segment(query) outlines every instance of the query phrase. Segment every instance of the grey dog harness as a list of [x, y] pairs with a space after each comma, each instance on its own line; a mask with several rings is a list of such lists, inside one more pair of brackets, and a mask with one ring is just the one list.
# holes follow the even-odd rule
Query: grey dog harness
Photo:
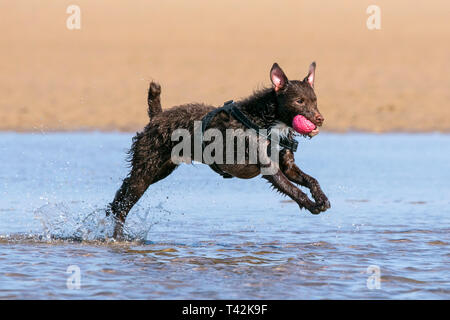
[[[243, 124], [246, 128], [255, 130], [257, 134], [262, 128], [255, 124], [242, 113], [236, 106], [233, 100], [228, 100], [230, 101], [225, 102], [223, 106], [214, 110], [210, 112], [202, 118], [202, 137], [207, 127], [216, 115], [221, 112], [225, 112], [233, 116], [237, 120]], [[282, 137], [278, 143], [283, 149], [287, 149], [293, 152], [297, 150], [298, 146], [298, 142], [292, 138], [286, 137]], [[224, 178], [232, 178], [233, 176], [221, 170], [216, 163], [209, 165], [214, 171], [218, 173]], [[268, 133], [267, 138], [270, 139], [270, 129], [268, 127], [267, 132]], [[205, 141], [202, 142], [203, 150], [205, 147]]]

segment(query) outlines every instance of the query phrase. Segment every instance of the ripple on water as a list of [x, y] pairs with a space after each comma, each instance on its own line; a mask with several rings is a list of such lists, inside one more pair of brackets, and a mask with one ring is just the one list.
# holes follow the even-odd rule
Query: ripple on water
[[399, 276], [388, 275], [384, 275], [381, 277], [381, 281], [384, 282], [396, 282], [414, 284], [426, 284], [426, 282], [424, 281], [420, 281], [415, 279]]
[[412, 241], [412, 240], [404, 238], [400, 238], [402, 239], [388, 239], [389, 242], [396, 243], [411, 243]]
[[436, 241], [431, 241], [427, 242], [427, 244], [435, 246], [444, 246], [448, 245], [448, 243], [443, 241], [435, 240]]
[[[215, 298], [253, 299], [258, 298], [295, 299], [335, 298], [346, 299], [450, 298], [449, 269], [449, 247], [448, 202], [450, 170], [441, 170], [449, 165], [450, 136], [436, 135], [323, 135], [312, 144], [303, 144], [298, 159], [320, 181], [332, 203], [332, 209], [323, 215], [311, 216], [289, 201], [279, 202], [281, 198], [270, 191], [262, 179], [222, 181], [209, 168], [181, 166], [173, 175], [155, 185], [130, 214], [126, 227], [127, 241], [116, 242], [111, 238], [113, 223], [104, 213], [104, 207], [110, 200], [128, 169], [122, 168], [124, 148], [129, 147], [130, 135], [77, 134], [73, 135], [47, 135], [41, 144], [34, 135], [15, 135], [0, 157], [12, 159], [26, 152], [19, 171], [8, 161], [3, 162], [10, 168], [1, 172], [10, 186], [0, 198], [0, 215], [3, 219], [0, 241], [0, 298], [132, 298], [206, 299]], [[79, 266], [82, 273], [82, 290], [67, 290], [67, 268], [70, 264]], [[367, 289], [368, 265], [380, 267], [382, 287], [379, 291]], [[33, 220], [32, 210], [43, 227], [29, 233], [10, 233], [28, 230], [28, 219]], [[417, 157], [418, 146], [434, 157], [432, 167], [427, 157]], [[33, 171], [32, 179], [17, 180], [22, 169]], [[430, 175], [440, 190], [439, 194], [429, 186]], [[410, 177], [404, 172], [415, 172], [415, 185], [412, 189]], [[198, 194], [207, 195], [211, 200], [199, 202]], [[330, 154], [334, 155], [325, 167], [320, 159], [328, 159]], [[74, 165], [67, 165], [67, 158], [75, 156]], [[109, 149], [106, 161], [104, 149]], [[305, 156], [310, 152], [318, 157]]]

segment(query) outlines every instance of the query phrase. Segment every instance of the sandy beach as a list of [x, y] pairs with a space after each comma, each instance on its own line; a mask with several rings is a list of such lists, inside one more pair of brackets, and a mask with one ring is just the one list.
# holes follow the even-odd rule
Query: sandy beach
[[[198, 101], [218, 105], [227, 100], [245, 97], [255, 89], [269, 85], [269, 70], [273, 62], [278, 62], [291, 79], [303, 78], [311, 61], [317, 61], [316, 91], [319, 101], [319, 108], [325, 117], [324, 130], [341, 132], [356, 130], [377, 132], [396, 131], [450, 131], [450, 28], [449, 24], [450, 2], [441, 0], [428, 2], [394, 1], [293, 1], [228, 1], [184, 0], [152, 1], [80, 0], [75, 3], [81, 8], [81, 30], [68, 30], [66, 9], [73, 1], [0, 1], [0, 130], [23, 131], [109, 130], [131, 131], [140, 130], [147, 122], [146, 91], [151, 79], [161, 82], [163, 93], [162, 100], [164, 108], [184, 103]], [[376, 3], [381, 9], [381, 30], [370, 30], [366, 27], [367, 7]]]

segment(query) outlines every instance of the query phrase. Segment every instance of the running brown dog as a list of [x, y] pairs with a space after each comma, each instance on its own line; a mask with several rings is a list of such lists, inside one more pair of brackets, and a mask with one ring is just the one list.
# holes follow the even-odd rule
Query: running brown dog
[[[121, 237], [123, 224], [130, 210], [141, 197], [150, 185], [167, 177], [178, 165], [171, 157], [172, 149], [178, 142], [171, 139], [174, 130], [182, 128], [193, 134], [195, 121], [201, 121], [208, 114], [217, 109], [213, 106], [197, 103], [182, 105], [162, 111], [160, 100], [161, 89], [159, 84], [151, 82], [148, 94], [148, 112], [150, 121], [143, 131], [136, 134], [129, 152], [131, 171], [116, 194], [106, 213], [112, 213], [116, 219], [114, 237]], [[308, 136], [317, 135], [324, 119], [317, 107], [317, 101], [314, 89], [314, 82], [316, 65], [313, 61], [304, 80], [289, 80], [277, 63], [272, 66], [270, 73], [272, 87], [257, 91], [246, 99], [233, 103], [233, 108], [238, 109], [239, 114], [255, 126], [266, 129], [277, 128], [285, 131], [290, 138], [295, 133], [291, 125], [295, 116], [303, 115], [317, 127]], [[302, 172], [295, 163], [293, 151], [289, 148], [281, 148], [275, 173], [261, 176], [270, 182], [275, 189], [288, 196], [301, 207], [316, 215], [330, 208], [330, 204], [316, 179]], [[261, 175], [262, 163], [251, 164], [247, 161], [243, 164], [214, 164], [209, 166], [225, 177], [234, 177], [248, 179]], [[234, 113], [226, 112], [221, 110], [214, 113], [208, 124], [208, 128], [214, 128], [223, 132], [227, 129], [248, 129], [242, 119], [237, 119]], [[306, 194], [296, 187], [293, 183], [309, 188], [314, 201], [310, 200]]]

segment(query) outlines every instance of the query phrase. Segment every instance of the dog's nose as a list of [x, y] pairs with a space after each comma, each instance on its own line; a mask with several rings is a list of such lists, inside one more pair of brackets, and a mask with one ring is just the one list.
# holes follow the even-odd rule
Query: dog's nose
[[324, 117], [320, 114], [316, 114], [315, 116], [315, 120], [318, 126], [321, 126], [322, 125], [324, 121]]

